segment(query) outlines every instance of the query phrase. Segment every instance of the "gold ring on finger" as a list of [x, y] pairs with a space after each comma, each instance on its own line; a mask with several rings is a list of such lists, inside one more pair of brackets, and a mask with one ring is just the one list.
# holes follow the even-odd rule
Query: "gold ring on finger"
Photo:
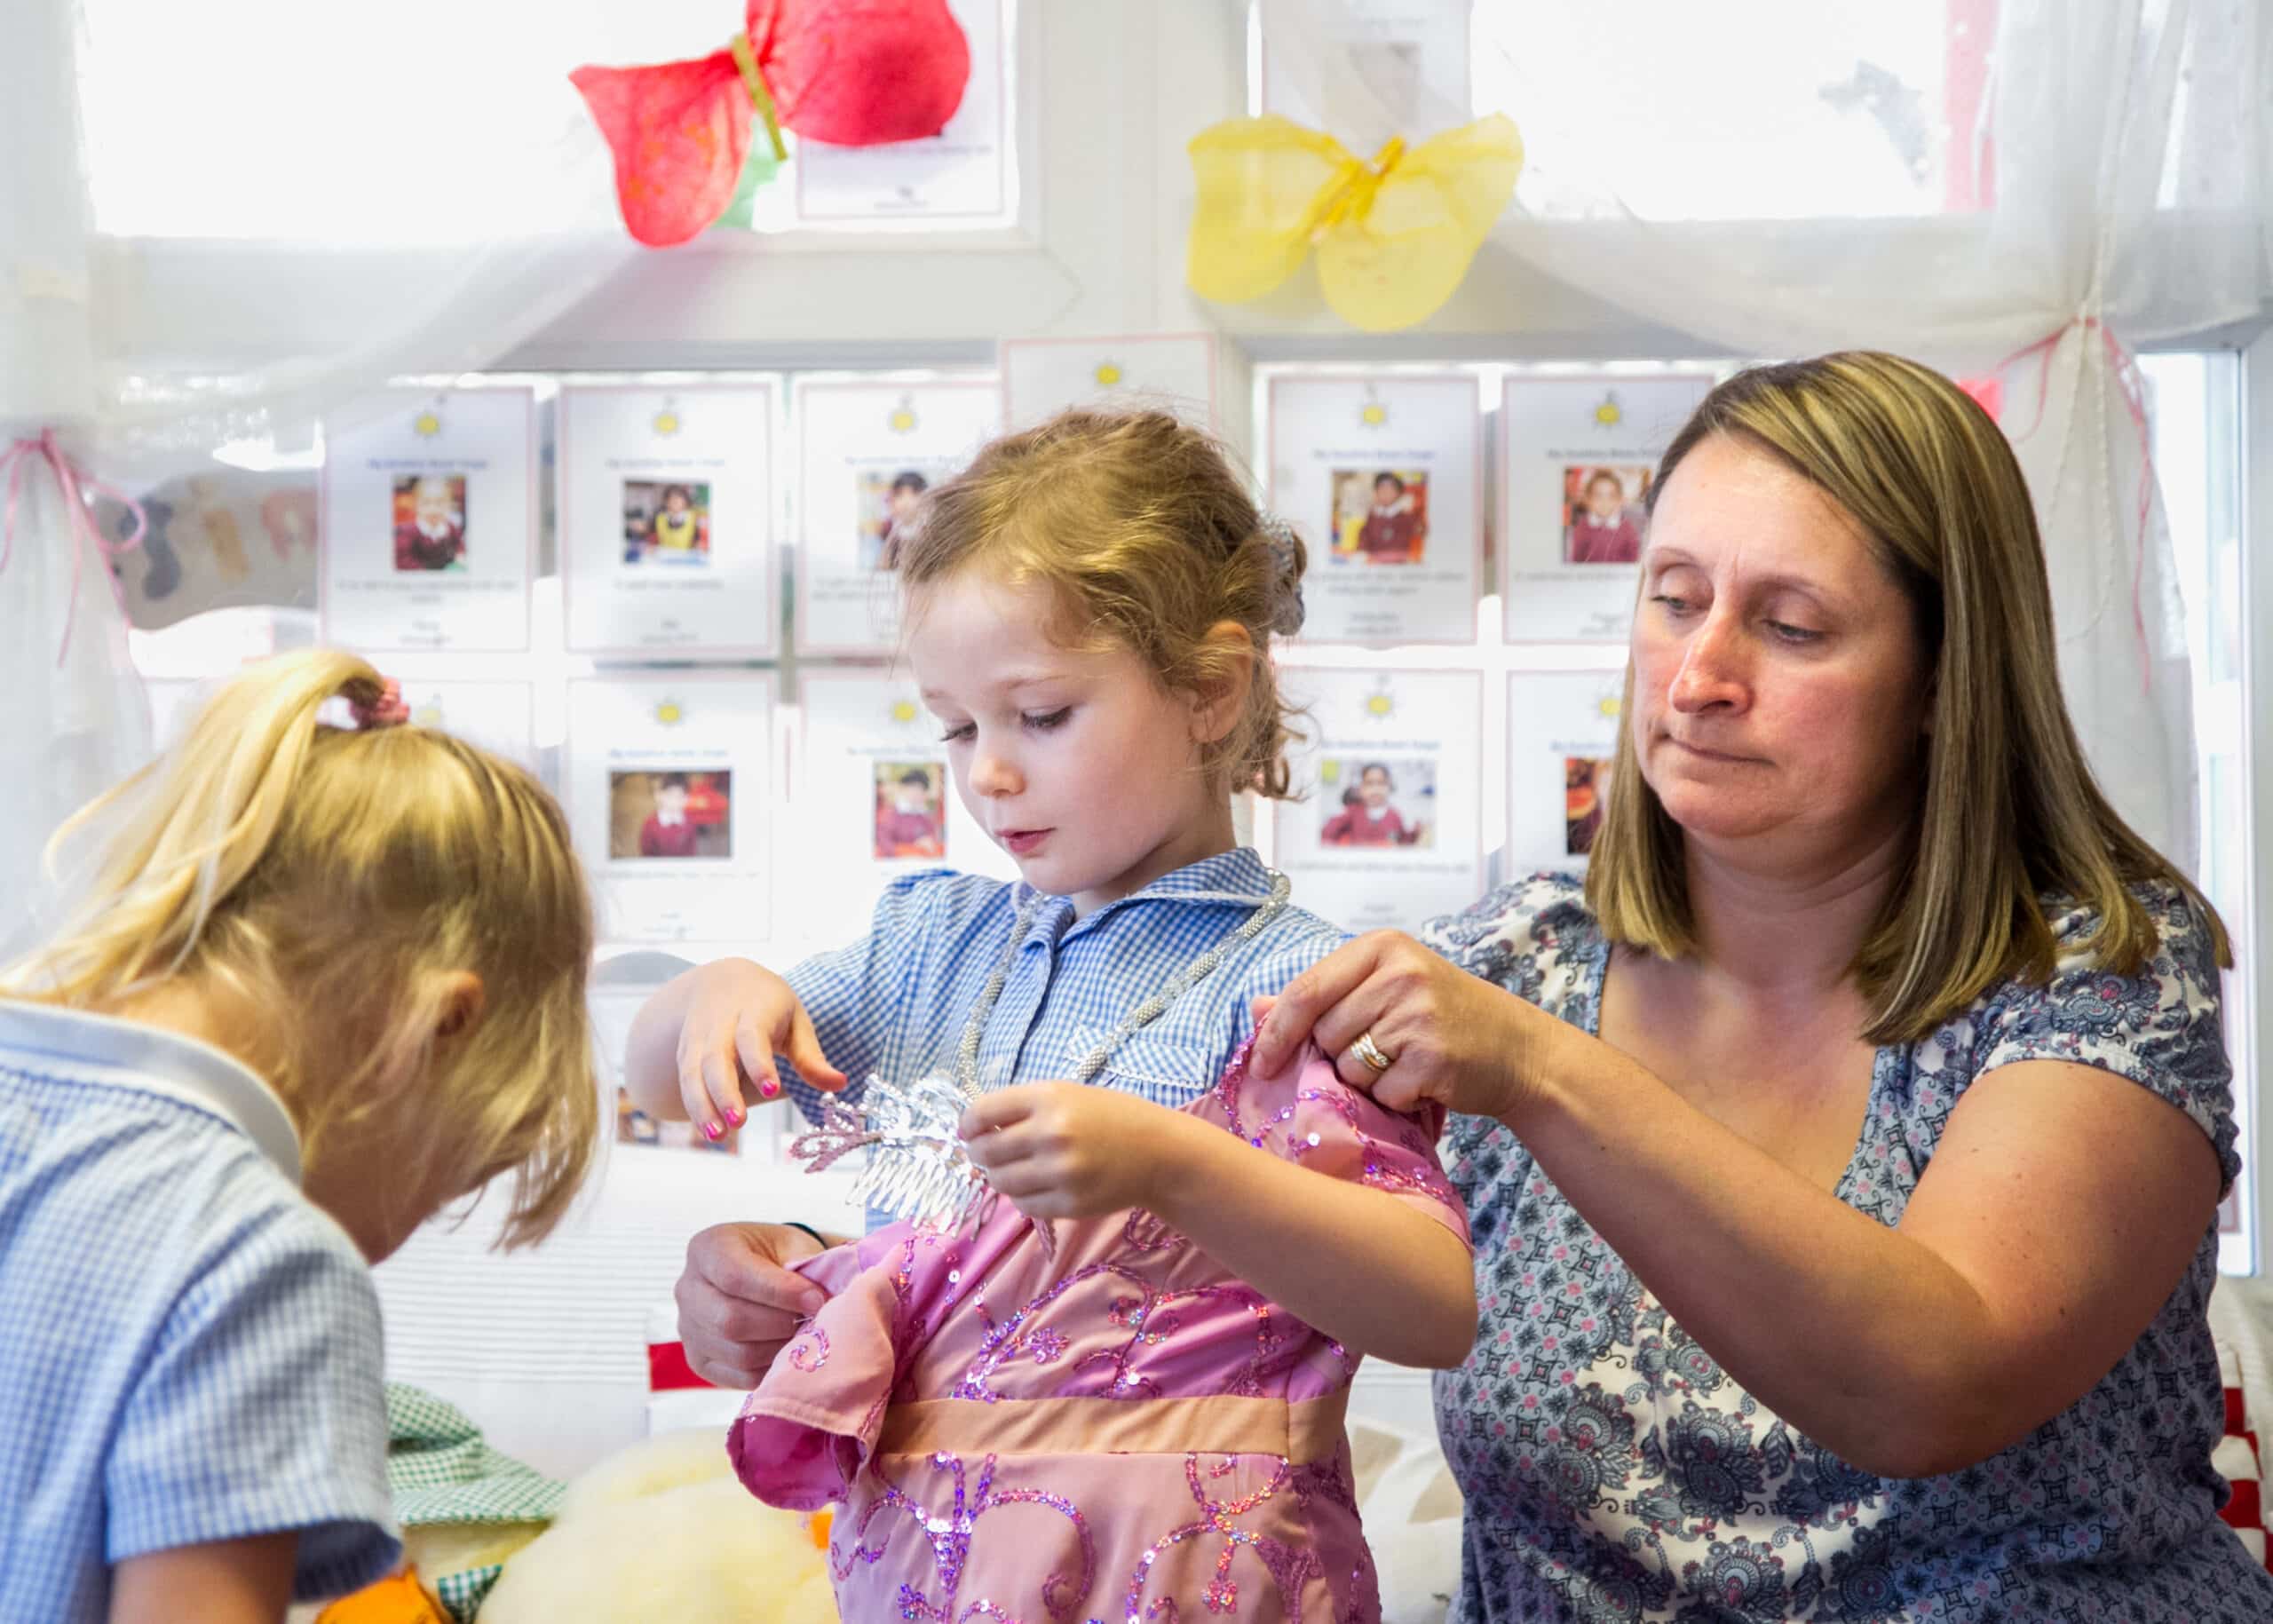
[[1383, 1051], [1375, 1042], [1369, 1028], [1350, 1045], [1349, 1052], [1376, 1076], [1382, 1074], [1394, 1064], [1394, 1057]]

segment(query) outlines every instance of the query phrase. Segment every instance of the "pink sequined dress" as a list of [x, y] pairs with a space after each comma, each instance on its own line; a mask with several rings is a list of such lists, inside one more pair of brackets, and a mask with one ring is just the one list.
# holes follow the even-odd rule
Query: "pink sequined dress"
[[[790, 1343], [733, 1427], [729, 1446], [742, 1482], [770, 1504], [799, 1510], [846, 1501], [833, 1520], [830, 1559], [841, 1615], [851, 1624], [891, 1620], [1057, 1624], [1214, 1618], [1377, 1624], [1379, 1596], [1356, 1505], [1342, 1414], [1357, 1360], [1143, 1211], [1057, 1225], [1053, 1260], [1026, 1219], [1004, 1201], [970, 1235], [899, 1224], [801, 1265], [833, 1298]], [[1313, 1050], [1277, 1078], [1248, 1075], [1243, 1050], [1212, 1091], [1185, 1108], [1271, 1154], [1413, 1203], [1468, 1243], [1466, 1216], [1433, 1153], [1437, 1122], [1394, 1115], [1347, 1087]]]

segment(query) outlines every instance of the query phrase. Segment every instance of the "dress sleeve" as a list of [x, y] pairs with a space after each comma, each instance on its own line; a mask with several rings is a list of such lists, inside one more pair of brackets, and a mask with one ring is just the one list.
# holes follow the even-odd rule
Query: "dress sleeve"
[[894, 1225], [859, 1243], [837, 1248], [800, 1263], [796, 1271], [829, 1293], [829, 1300], [783, 1350], [729, 1430], [728, 1450], [738, 1477], [755, 1496], [780, 1509], [808, 1512], [846, 1497], [862, 1463], [874, 1449], [896, 1374], [895, 1332], [898, 1310], [892, 1270], [881, 1264], [904, 1225]]
[[2213, 1141], [2227, 1187], [2239, 1170], [2229, 1064], [2223, 1039], [2220, 974], [2206, 923], [2182, 891], [2157, 884], [2137, 893], [2161, 934], [2158, 947], [2134, 976], [2092, 967], [2078, 947], [2095, 923], [2095, 915], [2073, 913], [2059, 927], [2062, 957], [2048, 986], [2005, 985], [1992, 994], [1975, 1027], [1974, 1076], [2026, 1060], [2060, 1060], [2093, 1066], [2134, 1081], [2183, 1112]]
[[113, 1565], [158, 1551], [273, 1533], [298, 1533], [294, 1595], [305, 1600], [345, 1594], [384, 1578], [400, 1558], [384, 1470], [387, 1449], [379, 1304], [367, 1269], [326, 1218], [295, 1203], [243, 1224], [172, 1308], [151, 1359], [129, 1397], [105, 1469], [107, 1557]]
[[1470, 1245], [1467, 1208], [1442, 1170], [1435, 1148], [1445, 1121], [1441, 1108], [1431, 1106], [1420, 1117], [1394, 1113], [1342, 1081], [1330, 1061], [1307, 1044], [1297, 1060], [1278, 1077], [1262, 1078], [1246, 1073], [1247, 1050], [1236, 1056], [1211, 1102], [1234, 1133], [1316, 1172], [1382, 1191], [1422, 1211]]

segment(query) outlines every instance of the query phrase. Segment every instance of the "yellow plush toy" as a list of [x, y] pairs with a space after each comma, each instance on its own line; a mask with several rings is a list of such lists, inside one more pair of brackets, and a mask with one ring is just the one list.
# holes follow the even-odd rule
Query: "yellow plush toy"
[[479, 1612], [480, 1624], [581, 1624], [583, 1620], [668, 1620], [672, 1624], [836, 1624], [838, 1617], [827, 1570], [826, 1532], [809, 1518], [768, 1508], [754, 1499], [731, 1473], [722, 1430], [702, 1428], [661, 1435], [621, 1451], [573, 1481], [550, 1529], [511, 1557]]

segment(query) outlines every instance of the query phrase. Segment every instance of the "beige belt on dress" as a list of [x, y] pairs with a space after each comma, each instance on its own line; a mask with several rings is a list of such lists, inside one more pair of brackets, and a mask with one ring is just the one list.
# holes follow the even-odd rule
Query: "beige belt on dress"
[[880, 1454], [1249, 1454], [1282, 1457], [1297, 1465], [1331, 1458], [1343, 1442], [1347, 1388], [1305, 1401], [1226, 1395], [1165, 1398], [1077, 1398], [1013, 1400], [934, 1399], [893, 1405], [883, 1417], [877, 1449]]

